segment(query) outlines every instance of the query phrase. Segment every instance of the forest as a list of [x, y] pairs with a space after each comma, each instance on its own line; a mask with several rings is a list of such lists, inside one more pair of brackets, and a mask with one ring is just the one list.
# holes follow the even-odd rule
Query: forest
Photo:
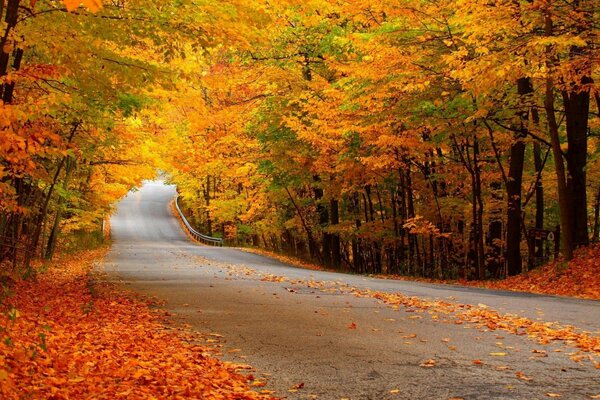
[[358, 273], [407, 275], [440, 279], [490, 279], [520, 274], [559, 256], [570, 261], [575, 250], [600, 239], [600, 192], [599, 159], [600, 111], [598, 31], [600, 8], [594, 0], [390, 0], [277, 0], [224, 1], [94, 0], [2, 0], [0, 35], [0, 269], [4, 271], [28, 266], [33, 258], [52, 258], [58, 244], [100, 233], [116, 200], [160, 171], [179, 187], [183, 208], [201, 233], [223, 238], [228, 246], [253, 246], [285, 254], [334, 269]]

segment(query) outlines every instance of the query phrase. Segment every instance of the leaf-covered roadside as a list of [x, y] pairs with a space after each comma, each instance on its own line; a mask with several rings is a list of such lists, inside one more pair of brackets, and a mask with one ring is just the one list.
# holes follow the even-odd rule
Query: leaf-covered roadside
[[269, 393], [258, 393], [250, 389], [249, 379], [236, 371], [236, 367], [222, 362], [210, 355], [210, 349], [193, 344], [183, 335], [165, 327], [160, 313], [151, 311], [147, 304], [122, 293], [104, 282], [94, 282], [90, 273], [93, 262], [103, 255], [104, 249], [85, 252], [61, 261], [34, 280], [18, 281], [12, 289], [13, 294], [5, 299], [0, 315], [0, 322], [2, 341], [0, 345], [0, 399], [43, 398], [111, 399], [192, 398], [217, 399], [270, 399]]
[[600, 300], [600, 245], [596, 244], [578, 250], [574, 259], [566, 263], [561, 261], [553, 262], [542, 267], [523, 274], [496, 281], [472, 282], [459, 282], [472, 286], [481, 286], [486, 288], [517, 291], [592, 299]]
[[[526, 292], [540, 294], [544, 294], [600, 300], [600, 261], [600, 244], [578, 250], [574, 259], [567, 263], [560, 261], [553, 262], [541, 267], [519, 275], [499, 280], [472, 281], [462, 280], [445, 280], [396, 275], [377, 275], [377, 278], [410, 281], [445, 284], [456, 284], [493, 289]], [[302, 261], [296, 258], [256, 248], [241, 248], [241, 250], [277, 259], [282, 262], [301, 268], [313, 270], [323, 270], [336, 271]]]

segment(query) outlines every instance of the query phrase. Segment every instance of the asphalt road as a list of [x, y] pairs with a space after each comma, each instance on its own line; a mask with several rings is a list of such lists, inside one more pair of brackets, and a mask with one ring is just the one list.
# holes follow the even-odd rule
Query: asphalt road
[[[596, 334], [600, 333], [600, 302], [441, 285], [375, 279], [361, 276], [298, 269], [268, 258], [235, 249], [203, 246], [190, 242], [167, 206], [175, 194], [175, 188], [157, 181], [147, 183], [138, 191], [130, 193], [120, 204], [111, 222], [114, 243], [104, 266], [111, 276], [139, 293], [163, 299], [177, 322], [189, 324], [193, 330], [207, 334], [212, 345], [222, 346], [223, 359], [253, 365], [253, 375], [268, 377], [268, 389], [275, 390], [277, 395], [291, 399], [490, 399], [547, 399], [551, 393], [567, 399], [587, 399], [600, 394], [600, 371], [589, 361], [574, 362], [569, 356], [578, 352], [573, 346], [562, 342], [540, 345], [532, 338], [501, 331], [484, 331], [471, 324], [456, 324], [435, 312], [416, 313], [403, 307], [393, 308], [370, 298], [360, 298], [338, 290], [323, 290], [300, 283], [261, 281], [269, 274], [300, 281], [333, 282], [358, 288], [473, 304], [484, 304], [493, 309], [547, 322], [558, 321]], [[428, 360], [435, 360], [435, 367], [424, 367]]]

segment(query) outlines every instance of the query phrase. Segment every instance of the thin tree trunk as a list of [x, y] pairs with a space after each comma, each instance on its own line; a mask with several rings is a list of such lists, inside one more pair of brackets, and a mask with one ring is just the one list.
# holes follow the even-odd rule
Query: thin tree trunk
[[475, 184], [474, 201], [477, 201], [476, 235], [477, 257], [477, 262], [478, 266], [477, 270], [479, 279], [481, 280], [485, 278], [485, 263], [484, 259], [485, 255], [484, 246], [483, 221], [483, 215], [484, 207], [482, 194], [481, 173], [479, 165], [479, 155], [480, 151], [479, 147], [479, 143], [476, 135], [474, 135], [473, 152], [473, 167], [475, 174]]
[[308, 225], [299, 207], [293, 197], [291, 193], [287, 187], [284, 188], [298, 215], [304, 228], [306, 234], [307, 234], [309, 250], [310, 256], [315, 258], [319, 261], [322, 261], [322, 258], [316, 244], [312, 231]]
[[[533, 145], [534, 161], [536, 173], [535, 198], [535, 206], [536, 210], [535, 219], [535, 227], [538, 229], [544, 229], [544, 192], [542, 174], [544, 163], [541, 154], [541, 147], [540, 143], [536, 141]], [[544, 256], [543, 240], [536, 240], [535, 245], [536, 249], [535, 252], [535, 256], [542, 260]]]
[[[69, 156], [64, 156], [61, 160], [54, 175], [52, 183], [49, 188], [44, 201], [40, 214], [40, 219], [31, 238], [31, 247], [34, 253], [38, 245], [42, 227], [47, 216], [49, 204], [62, 169]], [[66, 145], [70, 145], [77, 131], [81, 124], [81, 121], [77, 121], [73, 123]], [[26, 261], [26, 265], [30, 262], [29, 257]]]
[[[557, 183], [563, 251], [564, 258], [568, 261], [573, 258], [573, 240], [571, 208], [566, 181], [566, 174], [559, 134], [559, 129], [555, 114], [554, 99], [554, 85], [552, 76], [546, 76], [545, 86], [544, 107], [546, 114], [548, 123], [548, 127], [553, 153]], [[545, 35], [549, 37], [553, 35], [553, 23], [551, 18], [550, 11], [546, 11], [544, 22], [545, 24]], [[551, 49], [548, 48], [548, 58], [546, 62], [548, 69], [548, 74], [551, 74], [554, 69], [550, 56]]]
[[597, 242], [600, 238], [600, 186], [599, 186], [596, 192], [594, 208], [594, 219], [593, 238], [593, 242]]
[[[331, 243], [332, 263], [333, 268], [339, 268], [341, 265], [341, 245], [340, 238], [339, 234], [335, 233], [331, 235]], [[334, 226], [339, 224], [339, 203], [337, 199], [330, 199], [331, 219], [331, 225]]]
[[[60, 232], [60, 225], [64, 208], [65, 198], [61, 197], [58, 202], [55, 217], [49, 237], [45, 255], [45, 258], [48, 260], [52, 259], [55, 252], [58, 236]], [[66, 163], [65, 177], [63, 183], [63, 191], [67, 194], [69, 182], [72, 171], [74, 167], [74, 160], [69, 156]]]

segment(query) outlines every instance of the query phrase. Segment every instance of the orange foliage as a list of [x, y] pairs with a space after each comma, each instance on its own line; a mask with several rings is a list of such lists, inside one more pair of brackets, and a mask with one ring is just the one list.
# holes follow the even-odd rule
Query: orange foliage
[[0, 325], [6, 330], [0, 330], [0, 399], [38, 398], [71, 399], [119, 399], [179, 398], [232, 399], [264, 399], [271, 398], [267, 391], [261, 393], [251, 390], [248, 378], [238, 373], [235, 365], [226, 364], [208, 355], [209, 349], [190, 343], [183, 334], [165, 328], [160, 313], [151, 311], [146, 303], [124, 295], [106, 284], [93, 281], [89, 274], [93, 261], [103, 254], [103, 250], [94, 250], [66, 258], [35, 280], [18, 281], [14, 288], [15, 295], [7, 298], [0, 315]]
[[565, 266], [562, 261], [554, 262], [542, 267], [520, 275], [497, 281], [474, 282], [460, 281], [461, 284], [472, 286], [480, 286], [488, 288], [506, 290], [575, 297], [600, 300], [600, 257], [600, 245], [594, 245], [587, 248], [581, 249], [576, 253], [576, 257]]

